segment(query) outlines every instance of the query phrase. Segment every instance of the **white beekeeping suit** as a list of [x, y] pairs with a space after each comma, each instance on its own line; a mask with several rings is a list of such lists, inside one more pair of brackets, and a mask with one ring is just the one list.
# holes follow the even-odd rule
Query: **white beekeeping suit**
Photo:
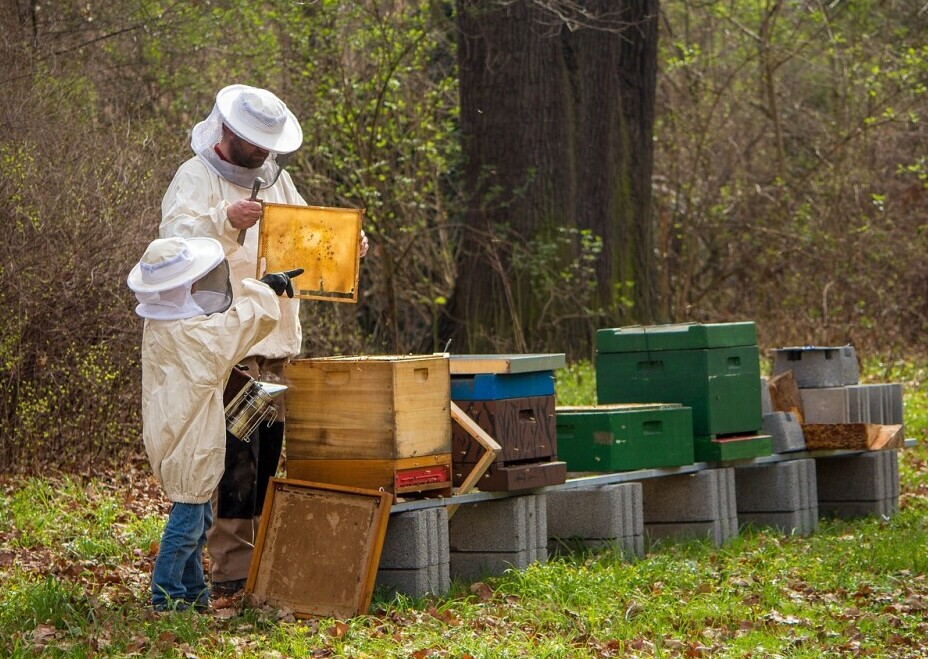
[[223, 474], [226, 442], [223, 390], [232, 367], [259, 341], [272, 332], [281, 316], [277, 297], [268, 285], [253, 279], [244, 279], [233, 300], [226, 261], [220, 243], [212, 238], [171, 238], [154, 240], [127, 279], [139, 302], [136, 312], [145, 319], [142, 346], [142, 404], [143, 438], [152, 468], [171, 501], [182, 503], [207, 503]]

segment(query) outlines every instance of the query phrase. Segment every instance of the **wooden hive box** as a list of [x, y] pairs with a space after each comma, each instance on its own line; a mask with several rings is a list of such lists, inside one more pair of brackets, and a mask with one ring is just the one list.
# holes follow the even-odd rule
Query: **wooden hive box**
[[694, 447], [692, 427], [692, 409], [677, 404], [615, 404], [611, 405], [559, 407], [556, 412], [556, 423], [560, 458], [565, 460], [570, 471], [581, 472], [609, 472], [688, 465], [694, 463]]
[[598, 330], [596, 336], [596, 358], [597, 399], [600, 404], [667, 402], [679, 403], [692, 409], [694, 437], [709, 437], [714, 439], [728, 435], [755, 434], [762, 426], [759, 355], [754, 322], [638, 326]]
[[287, 404], [287, 474], [289, 478], [388, 491], [398, 495], [425, 492], [440, 494], [451, 493], [451, 444], [450, 377], [447, 355], [412, 356], [331, 357], [292, 360], [285, 371], [289, 386]]
[[[475, 485], [483, 491], [513, 491], [563, 483], [566, 479], [566, 463], [557, 460], [557, 444], [554, 420], [555, 400], [553, 369], [564, 367], [565, 357], [562, 353], [537, 355], [451, 355], [451, 399], [499, 445], [501, 450]], [[482, 449], [464, 429], [455, 424], [452, 431], [453, 465], [453, 483], [460, 486], [467, 479], [482, 455]]]

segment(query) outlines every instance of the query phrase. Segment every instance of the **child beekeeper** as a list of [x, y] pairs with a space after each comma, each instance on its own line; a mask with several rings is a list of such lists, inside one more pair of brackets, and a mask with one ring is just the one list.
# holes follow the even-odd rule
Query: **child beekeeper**
[[281, 315], [276, 295], [294, 296], [290, 279], [303, 270], [269, 274], [260, 280], [244, 279], [241, 294], [233, 301], [228, 266], [220, 242], [211, 238], [170, 238], [153, 240], [128, 276], [128, 285], [139, 301], [135, 312], [145, 320], [141, 346], [143, 442], [154, 473], [172, 503], [152, 575], [152, 605], [155, 610], [186, 609], [208, 610], [209, 597], [201, 562], [202, 549], [212, 522], [210, 497], [223, 475], [226, 435], [223, 390], [231, 370], [251, 347], [274, 329]]

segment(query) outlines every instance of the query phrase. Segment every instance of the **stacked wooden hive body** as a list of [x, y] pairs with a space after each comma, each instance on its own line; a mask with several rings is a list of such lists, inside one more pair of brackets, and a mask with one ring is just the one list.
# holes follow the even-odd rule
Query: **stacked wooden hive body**
[[[450, 359], [452, 401], [500, 445], [500, 452], [475, 484], [478, 489], [486, 491], [513, 491], [563, 483], [566, 478], [566, 464], [557, 459], [557, 435], [555, 425], [555, 396], [553, 371], [565, 365], [565, 354], [545, 354], [541, 355], [452, 355]], [[461, 486], [479, 462], [484, 450], [460, 424], [454, 424], [452, 432], [454, 485]]]
[[771, 451], [770, 436], [757, 434], [762, 426], [759, 357], [754, 322], [733, 323], [638, 326], [598, 330], [596, 337], [597, 398], [599, 403], [677, 403], [692, 409], [694, 456], [696, 461], [720, 461], [769, 455]]
[[397, 496], [418, 494], [445, 495], [451, 492], [451, 432], [449, 359], [443, 355], [417, 356], [333, 357], [293, 360], [285, 370], [289, 385], [287, 412], [287, 472], [288, 478], [387, 491]]

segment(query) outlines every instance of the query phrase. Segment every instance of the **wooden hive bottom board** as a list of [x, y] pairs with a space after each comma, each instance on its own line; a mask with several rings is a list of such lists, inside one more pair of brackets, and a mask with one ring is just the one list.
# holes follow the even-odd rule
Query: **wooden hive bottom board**
[[765, 435], [748, 435], [717, 438], [706, 436], [694, 437], [694, 454], [697, 462], [715, 462], [760, 457], [772, 454], [772, 437]]
[[[515, 465], [501, 465], [493, 463], [476, 484], [478, 490], [495, 492], [504, 491], [516, 491], [561, 484], [566, 481], [567, 468], [565, 462], [552, 460], [545, 462], [538, 462]], [[460, 485], [475, 466], [471, 464], [454, 464], [454, 482], [456, 486]]]
[[390, 492], [396, 495], [410, 495], [420, 493], [432, 495], [450, 495], [451, 481], [451, 453], [386, 460], [322, 459], [318, 460], [286, 459], [287, 478]]

